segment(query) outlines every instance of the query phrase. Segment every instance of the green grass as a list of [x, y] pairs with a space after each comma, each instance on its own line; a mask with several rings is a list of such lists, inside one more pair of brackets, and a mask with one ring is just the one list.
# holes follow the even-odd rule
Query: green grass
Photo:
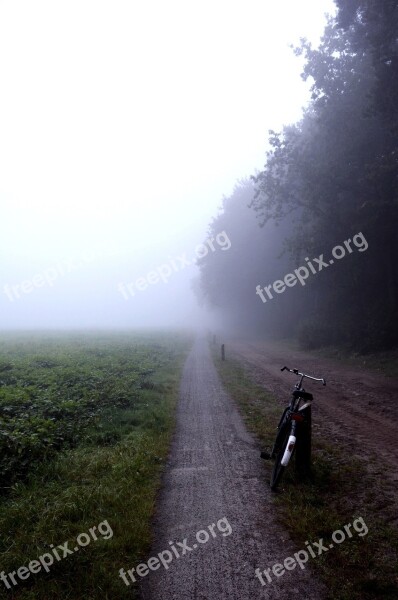
[[[388, 522], [378, 507], [388, 505], [390, 491], [381, 476], [370, 475], [364, 463], [351, 457], [327, 440], [320, 439], [319, 427], [313, 423], [313, 474], [310, 480], [303, 482], [299, 480], [292, 464], [286, 471], [278, 493], [273, 495], [272, 500], [280, 521], [290, 533], [299, 550], [305, 548], [305, 541], [316, 542], [321, 538], [330, 543], [332, 532], [339, 530], [359, 517], [363, 518], [369, 531], [363, 538], [356, 535], [311, 561], [310, 565], [320, 576], [328, 588], [328, 600], [372, 600], [376, 598], [391, 600], [398, 598], [398, 530]], [[222, 361], [214, 351], [214, 361], [225, 387], [238, 404], [249, 429], [255, 433], [263, 447], [271, 447], [283, 405], [264, 389], [252, 382], [239, 362], [232, 360]], [[264, 462], [264, 478], [269, 481], [272, 464]], [[268, 511], [270, 506], [264, 506], [264, 512]]]
[[[31, 377], [36, 391], [35, 404], [40, 405], [40, 394], [37, 390], [40, 379], [32, 365], [37, 363], [31, 351], [40, 346], [40, 364], [51, 362], [51, 366], [37, 366], [36, 370], [45, 368], [44, 378], [55, 394], [53, 402], [56, 407], [65, 401], [64, 373], [70, 383], [69, 394], [81, 409], [69, 416], [64, 414], [60, 420], [73, 425], [75, 438], [39, 460], [35, 460], [11, 482], [0, 500], [0, 570], [9, 573], [50, 551], [50, 544], [58, 546], [69, 540], [69, 548], [75, 548], [77, 536], [104, 521], [109, 523], [114, 535], [107, 540], [97, 533], [98, 539], [51, 566], [48, 575], [42, 571], [19, 583], [9, 591], [0, 583], [4, 597], [22, 599], [85, 599], [89, 600], [137, 597], [137, 590], [124, 584], [118, 574], [120, 567], [127, 569], [135, 566], [145, 558], [151, 543], [151, 522], [164, 461], [167, 456], [174, 425], [174, 415], [182, 366], [192, 340], [188, 335], [154, 334], [147, 335], [102, 335], [54, 337], [3, 342], [2, 353], [7, 355], [8, 363], [19, 367], [12, 387], [16, 395], [22, 377]], [[88, 402], [92, 392], [95, 403]], [[24, 361], [31, 366], [24, 371]]]

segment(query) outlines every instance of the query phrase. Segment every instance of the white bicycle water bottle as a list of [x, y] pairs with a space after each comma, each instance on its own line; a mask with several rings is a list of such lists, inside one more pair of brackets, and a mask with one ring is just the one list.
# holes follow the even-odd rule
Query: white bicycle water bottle
[[284, 454], [281, 461], [281, 465], [285, 467], [288, 465], [290, 459], [295, 446], [296, 441], [296, 437], [294, 435], [290, 435], [288, 441]]

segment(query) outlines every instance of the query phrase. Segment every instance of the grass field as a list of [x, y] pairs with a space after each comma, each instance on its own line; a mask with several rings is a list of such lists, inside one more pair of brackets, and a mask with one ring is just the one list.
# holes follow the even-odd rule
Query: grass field
[[[146, 334], [3, 334], [0, 346], [0, 461], [1, 488], [0, 505], [0, 570], [7, 574], [14, 572], [15, 586], [11, 576], [0, 582], [1, 596], [26, 600], [136, 598], [136, 590], [126, 587], [118, 575], [119, 568], [136, 566], [148, 551], [151, 540], [150, 522], [164, 460], [167, 455], [174, 424], [174, 414], [182, 365], [191, 343], [190, 335], [153, 332]], [[44, 565], [32, 563], [32, 572], [21, 569], [45, 554], [52, 554], [53, 562], [46, 573]], [[59, 561], [53, 550], [67, 542], [70, 553], [58, 548]]]
[[[278, 512], [279, 518], [297, 544], [297, 551], [305, 547], [305, 541], [317, 541], [321, 538], [330, 539], [332, 533], [359, 517], [363, 518], [369, 531], [366, 537], [354, 537], [311, 561], [310, 567], [322, 578], [328, 589], [328, 600], [372, 600], [378, 598], [385, 600], [395, 600], [398, 596], [398, 530], [386, 521], [381, 510], [388, 502], [389, 492], [381, 474], [372, 476], [363, 463], [354, 459], [333, 444], [322, 439], [319, 431], [314, 423], [313, 440], [313, 478], [303, 483], [296, 477], [293, 465], [289, 465], [281, 484], [281, 492], [273, 495], [273, 503]], [[252, 382], [240, 363], [230, 359], [223, 363], [214, 349], [213, 358], [224, 385], [239, 406], [249, 429], [257, 435], [262, 447], [272, 447], [283, 405], [264, 389]], [[268, 484], [272, 465], [264, 462], [264, 478]], [[265, 513], [270, 506], [264, 506]]]

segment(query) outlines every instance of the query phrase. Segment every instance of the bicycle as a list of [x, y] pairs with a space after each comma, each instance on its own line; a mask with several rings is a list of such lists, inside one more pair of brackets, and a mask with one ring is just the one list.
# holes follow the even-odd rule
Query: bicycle
[[275, 491], [288, 464], [294, 452], [297, 445], [303, 449], [307, 449], [307, 462], [309, 463], [311, 436], [311, 404], [313, 400], [313, 395], [305, 391], [302, 385], [305, 378], [321, 382], [325, 387], [326, 383], [325, 378], [316, 378], [300, 372], [296, 369], [290, 369], [285, 366], [280, 371], [288, 371], [296, 375], [300, 376], [300, 380], [295, 384], [290, 403], [285, 409], [279, 421], [277, 435], [271, 453], [261, 452], [261, 457], [265, 459], [275, 459], [270, 481], [271, 490]]

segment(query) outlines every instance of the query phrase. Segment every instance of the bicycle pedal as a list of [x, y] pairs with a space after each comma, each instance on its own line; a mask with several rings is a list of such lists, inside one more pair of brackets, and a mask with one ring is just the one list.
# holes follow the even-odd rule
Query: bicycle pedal
[[271, 458], [271, 454], [269, 452], [263, 451], [262, 451], [260, 455], [261, 458], [266, 460], [270, 460]]

